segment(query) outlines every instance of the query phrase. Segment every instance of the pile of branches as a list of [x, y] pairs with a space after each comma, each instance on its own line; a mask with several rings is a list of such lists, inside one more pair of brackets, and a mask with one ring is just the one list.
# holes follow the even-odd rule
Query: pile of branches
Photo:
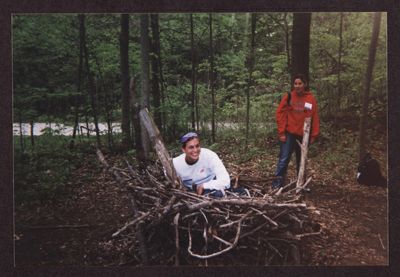
[[[183, 188], [177, 188], [164, 177], [163, 168], [158, 162], [147, 166], [143, 169], [134, 168], [126, 161], [126, 168], [118, 168], [110, 166], [100, 151], [97, 151], [98, 157], [104, 167], [113, 175], [115, 179], [130, 195], [134, 217], [112, 234], [113, 241], [126, 245], [123, 255], [127, 257], [123, 263], [133, 265], [165, 264], [174, 265], [245, 265], [300, 264], [299, 246], [302, 238], [321, 233], [320, 227], [311, 221], [309, 215], [310, 208], [301, 201], [301, 188], [293, 188], [294, 182], [279, 190], [263, 189], [258, 185], [245, 184], [248, 193], [241, 195], [228, 191], [224, 198], [215, 198], [205, 195], [198, 195]], [[239, 182], [237, 177], [232, 183], [235, 187]]]

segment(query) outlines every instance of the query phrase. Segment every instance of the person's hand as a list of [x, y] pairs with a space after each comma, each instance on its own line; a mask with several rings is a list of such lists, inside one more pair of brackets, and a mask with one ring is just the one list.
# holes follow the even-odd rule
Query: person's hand
[[286, 135], [280, 135], [279, 138], [280, 141], [282, 142], [286, 142]]
[[202, 195], [204, 191], [204, 189], [203, 184], [199, 184], [201, 185], [198, 185], [196, 189], [196, 193], [199, 195]]

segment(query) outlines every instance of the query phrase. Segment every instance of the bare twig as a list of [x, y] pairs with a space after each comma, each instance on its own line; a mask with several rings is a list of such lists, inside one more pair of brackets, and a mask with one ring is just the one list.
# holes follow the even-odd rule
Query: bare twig
[[380, 233], [378, 233], [378, 237], [381, 244], [383, 250], [387, 250], [386, 249], [382, 241], [382, 239]]
[[238, 223], [237, 232], [234, 241], [231, 245], [224, 249], [218, 252], [213, 253], [208, 255], [203, 255], [195, 254], [191, 249], [192, 245], [192, 241], [190, 229], [190, 224], [189, 227], [189, 242], [188, 251], [190, 255], [200, 259], [208, 259], [222, 254], [230, 250], [236, 246], [240, 236], [241, 226], [242, 221], [247, 217], [245, 215]]
[[180, 250], [179, 243], [179, 221], [180, 213], [177, 213], [175, 217], [174, 216], [175, 233], [175, 244], [176, 248], [175, 259], [175, 265], [178, 266], [180, 264], [179, 259], [179, 248]]
[[321, 234], [322, 230], [322, 227], [318, 232], [314, 232], [299, 234], [298, 234], [294, 236], [298, 239], [300, 239], [304, 237], [312, 236]]
[[112, 237], [116, 237], [117, 236], [124, 231], [129, 227], [139, 222], [144, 219], [150, 215], [150, 212], [146, 212], [148, 213], [145, 213], [139, 217], [125, 224], [124, 227], [123, 227], [116, 232], [112, 234]]

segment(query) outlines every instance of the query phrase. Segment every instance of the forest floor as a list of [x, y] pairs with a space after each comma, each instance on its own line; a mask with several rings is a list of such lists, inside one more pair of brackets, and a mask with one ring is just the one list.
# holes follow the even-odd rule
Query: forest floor
[[[56, 196], [52, 201], [20, 203], [15, 207], [15, 254], [16, 266], [53, 265], [97, 266], [122, 265], [129, 263], [128, 258], [121, 254], [121, 249], [127, 246], [114, 244], [110, 236], [130, 219], [130, 201], [128, 195], [124, 194], [122, 188], [115, 185], [110, 175], [102, 170], [94, 154], [88, 154], [79, 169], [75, 171], [69, 181], [70, 185], [65, 194]], [[333, 138], [322, 138], [315, 144], [311, 146], [309, 152], [308, 175], [313, 177], [310, 187], [311, 192], [304, 192], [304, 202], [311, 207], [315, 207], [316, 211], [313, 215], [313, 220], [323, 226], [321, 235], [304, 238], [301, 244], [301, 265], [353, 266], [366, 265], [388, 265], [388, 205], [387, 188], [360, 186], [355, 180], [357, 164], [357, 132], [349, 128], [345, 128]], [[267, 177], [273, 175], [278, 153], [278, 145], [272, 140], [267, 140], [248, 150], [240, 150], [239, 142], [228, 140], [215, 145], [231, 176], [237, 174], [256, 177]], [[387, 161], [387, 147], [385, 138], [380, 136], [369, 150], [382, 166], [382, 172], [386, 177]], [[109, 163], [114, 165], [122, 159], [121, 155], [110, 155], [106, 157]], [[293, 158], [288, 174], [289, 179], [294, 179]]]

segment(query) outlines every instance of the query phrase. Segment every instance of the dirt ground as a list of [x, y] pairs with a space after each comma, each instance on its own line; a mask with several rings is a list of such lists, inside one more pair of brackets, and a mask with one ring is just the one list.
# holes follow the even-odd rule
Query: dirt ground
[[[16, 266], [50, 265], [101, 266], [129, 264], [129, 260], [120, 255], [121, 249], [126, 249], [127, 245], [119, 245], [112, 242], [111, 235], [131, 218], [129, 198], [122, 188], [115, 185], [110, 176], [99, 168], [93, 157], [88, 157], [89, 162], [75, 173], [76, 177], [72, 177], [74, 185], [68, 189], [68, 193], [46, 203], [22, 204], [16, 207], [15, 246]], [[322, 171], [321, 159], [311, 157], [308, 167], [314, 177], [310, 185], [311, 192], [304, 192], [304, 201], [309, 207], [313, 207], [312, 218], [323, 227], [320, 235], [304, 238], [301, 245], [301, 265], [353, 266], [364, 265], [388, 265], [388, 217], [387, 188], [362, 186], [356, 183], [353, 175], [342, 179], [336, 177], [332, 174], [315, 174]], [[228, 160], [233, 158], [224, 153], [220, 154], [228, 165], [228, 171], [234, 171], [240, 166], [235, 166]], [[259, 167], [253, 166], [250, 160], [247, 168], [254, 174], [263, 175]], [[384, 147], [376, 150], [382, 159], [384, 164]], [[115, 158], [108, 157], [111, 164]], [[245, 174], [245, 166], [241, 165], [242, 170]], [[293, 175], [293, 171], [289, 171], [289, 176]]]
[[324, 232], [319, 236], [305, 239], [303, 253], [303, 263], [315, 265], [388, 265], [388, 241], [387, 210], [387, 189], [383, 188], [369, 187], [365, 188], [354, 184], [353, 186], [325, 186], [311, 185], [312, 192], [305, 197], [307, 205], [316, 207], [317, 212], [313, 213], [314, 220], [320, 223], [324, 228]]

